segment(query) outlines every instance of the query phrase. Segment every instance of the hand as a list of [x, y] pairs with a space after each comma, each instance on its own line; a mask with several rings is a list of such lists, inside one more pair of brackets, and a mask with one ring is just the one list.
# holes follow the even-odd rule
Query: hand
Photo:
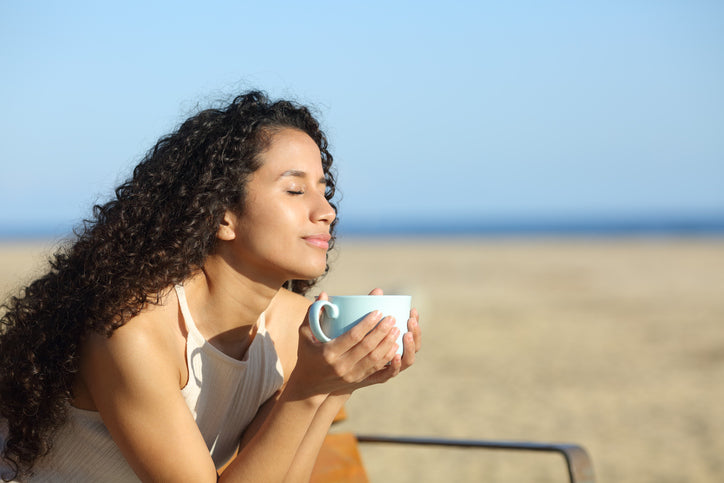
[[[419, 324], [419, 314], [416, 308], [412, 308], [410, 312], [410, 318], [408, 319], [407, 326], [408, 332], [403, 335], [403, 354], [401, 358], [401, 362], [400, 371], [407, 369], [414, 363], [416, 353], [421, 349], [421, 330]], [[383, 295], [383, 291], [379, 288], [375, 288], [368, 295]], [[395, 358], [400, 358], [398, 354]]]
[[[355, 389], [375, 384], [383, 383], [396, 376], [403, 370], [407, 369], [414, 363], [416, 354], [421, 349], [421, 330], [419, 324], [419, 315], [417, 309], [413, 308], [410, 312], [410, 317], [407, 322], [407, 327], [408, 331], [403, 336], [403, 355], [401, 356], [395, 353], [394, 356], [386, 366], [359, 383], [353, 388]], [[383, 295], [382, 289], [374, 288], [368, 295]]]
[[[319, 342], [314, 337], [309, 326], [308, 314], [299, 330], [298, 360], [289, 382], [302, 397], [308, 397], [320, 394], [343, 393], [350, 393], [358, 387], [384, 381], [399, 373], [402, 365], [401, 358], [396, 355], [398, 347], [396, 341], [400, 331], [395, 327], [393, 317], [383, 317], [377, 310], [363, 318], [361, 322], [344, 334], [326, 343]], [[321, 293], [318, 299], [327, 300], [326, 293]]]
[[[405, 370], [414, 363], [416, 353], [421, 349], [421, 330], [419, 324], [419, 315], [416, 308], [412, 308], [410, 312], [410, 317], [407, 322], [407, 328], [408, 332], [403, 335], [403, 354], [401, 358], [401, 370]], [[379, 288], [375, 288], [368, 295], [383, 295], [383, 290]]]

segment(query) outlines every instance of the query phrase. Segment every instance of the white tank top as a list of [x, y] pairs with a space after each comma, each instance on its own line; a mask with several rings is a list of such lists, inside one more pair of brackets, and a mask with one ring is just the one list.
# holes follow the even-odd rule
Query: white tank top
[[[186, 356], [190, 379], [181, 392], [203, 436], [217, 469], [233, 456], [243, 431], [254, 417], [259, 407], [279, 389], [283, 382], [283, 370], [273, 343], [265, 327], [264, 313], [260, 316], [257, 333], [242, 360], [231, 358], [211, 345], [199, 332], [191, 316], [183, 287], [178, 285], [176, 291], [187, 329]], [[32, 482], [138, 482], [137, 478], [113, 441], [98, 412], [80, 409], [70, 406], [67, 422], [56, 435], [53, 450], [46, 456], [38, 460], [34, 468], [35, 476]]]

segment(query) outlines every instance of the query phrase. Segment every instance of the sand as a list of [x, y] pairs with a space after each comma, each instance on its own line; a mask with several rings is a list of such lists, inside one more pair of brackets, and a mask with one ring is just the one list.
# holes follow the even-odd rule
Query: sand
[[[724, 476], [724, 239], [536, 239], [388, 240], [371, 238], [340, 240], [333, 269], [320, 287], [334, 294], [365, 293], [377, 285], [389, 293], [409, 293], [420, 310], [424, 341], [416, 365], [387, 384], [359, 390], [347, 404], [349, 419], [333, 429], [361, 433], [485, 439], [574, 442], [584, 445], [592, 457], [598, 482], [720, 482]], [[564, 465], [560, 456], [492, 451], [428, 449], [365, 445], [362, 454], [373, 482], [464, 481], [567, 481]], [[0, 293], [6, 294], [37, 273], [52, 243], [0, 244]]]

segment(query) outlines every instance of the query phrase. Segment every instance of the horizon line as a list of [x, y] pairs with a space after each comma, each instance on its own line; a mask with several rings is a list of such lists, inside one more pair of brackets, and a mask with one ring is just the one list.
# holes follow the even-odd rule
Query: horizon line
[[[666, 235], [683, 236], [697, 236], [724, 235], [724, 215], [703, 217], [620, 217], [600, 218], [590, 217], [548, 218], [499, 220], [445, 220], [433, 219], [424, 222], [419, 220], [396, 221], [382, 220], [359, 220], [348, 223], [340, 221], [337, 230], [338, 236], [433, 236], [437, 235], [482, 236], [516, 236], [539, 235], [606, 236]], [[0, 241], [55, 239], [73, 238], [73, 225], [45, 224], [28, 226], [19, 224], [0, 226]]]

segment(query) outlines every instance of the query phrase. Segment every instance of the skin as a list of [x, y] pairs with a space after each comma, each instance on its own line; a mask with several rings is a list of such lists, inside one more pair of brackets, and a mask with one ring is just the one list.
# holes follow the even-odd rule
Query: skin
[[231, 357], [242, 359], [253, 339], [260, 314], [265, 312], [267, 330], [274, 342], [286, 377], [282, 389], [261, 407], [242, 439], [238, 453], [220, 476], [180, 391], [186, 384], [190, 375], [185, 361], [186, 331], [174, 290], [170, 287], [160, 305], [150, 306], [107, 338], [91, 334], [82, 347], [80, 372], [74, 387], [74, 406], [98, 411], [129, 464], [143, 481], [305, 481], [309, 479], [316, 456], [333, 419], [353, 391], [372, 384], [383, 383], [413, 364], [421, 339], [417, 311], [411, 311], [402, 357], [396, 355], [398, 330], [391, 319], [374, 312], [346, 334], [324, 345], [312, 336], [306, 316], [310, 300], [281, 288], [288, 279], [312, 279], [324, 273], [329, 227], [336, 215], [324, 196], [325, 187], [320, 152], [313, 140], [299, 130], [283, 129], [274, 133], [270, 147], [260, 155], [262, 166], [250, 177], [244, 215], [227, 212], [217, 231], [218, 249], [205, 260], [204, 268], [183, 283], [192, 315], [200, 332], [214, 346]]

